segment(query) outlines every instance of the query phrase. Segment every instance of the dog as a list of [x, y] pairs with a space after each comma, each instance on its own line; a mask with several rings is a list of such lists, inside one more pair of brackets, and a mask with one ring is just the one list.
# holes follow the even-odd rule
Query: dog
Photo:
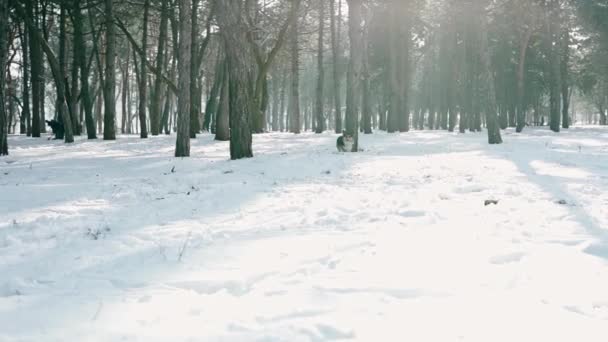
[[56, 120], [45, 120], [47, 124], [51, 127], [52, 131], [55, 136], [55, 140], [65, 139], [64, 138], [64, 125], [60, 122]]
[[338, 137], [336, 145], [339, 152], [352, 152], [353, 150], [354, 145], [355, 141], [353, 136], [346, 133], [344, 130], [342, 136]]

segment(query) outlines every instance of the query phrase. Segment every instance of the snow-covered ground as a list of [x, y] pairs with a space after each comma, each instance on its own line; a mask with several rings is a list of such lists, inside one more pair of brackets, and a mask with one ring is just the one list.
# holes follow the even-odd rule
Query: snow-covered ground
[[[10, 137], [11, 156], [0, 159], [0, 341], [323, 341], [332, 340], [375, 341], [608, 341], [608, 129], [578, 128], [557, 135], [544, 130], [527, 129], [523, 135], [506, 132], [504, 145], [488, 146], [484, 133], [463, 135], [440, 132], [415, 132], [399, 135], [361, 136], [362, 154], [336, 154], [334, 136], [271, 134], [254, 136], [254, 159], [229, 162], [227, 143], [215, 142], [206, 134], [193, 142], [191, 159], [173, 159], [174, 136], [153, 138], [121, 137], [115, 142], [77, 140], [75, 144]], [[484, 206], [484, 200], [499, 200], [498, 205]]]

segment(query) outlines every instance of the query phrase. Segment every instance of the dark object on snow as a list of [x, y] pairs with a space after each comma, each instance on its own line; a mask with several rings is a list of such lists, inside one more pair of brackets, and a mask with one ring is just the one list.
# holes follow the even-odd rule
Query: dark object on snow
[[485, 206], [492, 205], [498, 205], [499, 201], [497, 200], [485, 200], [484, 204]]
[[337, 141], [337, 148], [339, 152], [353, 152], [354, 141], [354, 137], [353, 136], [346, 133], [346, 131], [343, 131], [343, 135], [338, 138]]
[[64, 139], [64, 127], [62, 123], [56, 120], [46, 120], [46, 122], [51, 128], [55, 137], [54, 139]]
[[566, 200], [562, 199], [561, 199], [555, 203], [562, 205], [567, 205], [568, 203]]

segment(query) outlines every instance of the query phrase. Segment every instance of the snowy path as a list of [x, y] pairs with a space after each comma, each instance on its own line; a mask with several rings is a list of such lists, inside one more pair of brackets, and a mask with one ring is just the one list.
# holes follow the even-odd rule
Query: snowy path
[[[362, 154], [335, 154], [335, 136], [271, 134], [254, 137], [256, 159], [228, 162], [228, 146], [204, 136], [193, 142], [192, 159], [172, 159], [174, 137], [161, 137], [142, 141], [134, 137], [121, 137], [117, 142], [83, 141], [67, 146], [59, 142], [10, 137], [11, 155], [0, 160], [0, 341], [331, 341], [608, 341], [608, 129], [580, 128], [556, 135], [543, 130], [528, 130], [523, 136], [507, 133], [504, 146], [486, 146], [484, 133], [463, 135], [434, 132], [362, 136]], [[498, 205], [483, 206], [487, 199], [499, 200]]]

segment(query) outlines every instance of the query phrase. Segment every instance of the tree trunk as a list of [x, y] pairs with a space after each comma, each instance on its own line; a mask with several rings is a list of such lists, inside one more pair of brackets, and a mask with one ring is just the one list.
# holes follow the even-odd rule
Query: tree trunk
[[6, 105], [5, 90], [5, 78], [6, 76], [5, 69], [8, 53], [8, 26], [9, 14], [8, 1], [2, 1], [0, 4], [0, 156], [8, 155], [8, 130], [6, 110], [5, 103]]
[[546, 48], [549, 55], [549, 67], [550, 81], [549, 79], [550, 105], [549, 123], [552, 131], [556, 132], [560, 132], [561, 110], [561, 60], [559, 48], [560, 44], [558, 36], [559, 28], [559, 5], [556, 0], [548, 0], [549, 7], [545, 14], [545, 23], [547, 27], [546, 38]]
[[566, 26], [562, 40], [562, 56], [560, 68], [561, 76], [561, 86], [562, 108], [562, 128], [567, 129], [570, 127], [570, 117], [569, 113], [570, 101], [569, 73], [570, 49], [569, 45], [570, 43], [570, 35], [569, 30]]
[[146, 116], [147, 102], [147, 74], [146, 70], [147, 50], [147, 43], [149, 14], [150, 0], [144, 0], [144, 6], [143, 29], [141, 46], [142, 52], [140, 56], [140, 76], [138, 80], [139, 90], [139, 101], [138, 110], [140, 129], [140, 138], [144, 139], [148, 137]]
[[125, 54], [125, 60], [123, 69], [122, 82], [123, 82], [122, 89], [122, 107], [121, 130], [122, 135], [127, 133], [127, 123], [131, 120], [128, 120], [130, 114], [128, 109], [129, 103], [128, 99], [129, 95], [129, 67], [130, 61], [129, 46], [127, 43], [127, 51]]
[[191, 94], [191, 56], [192, 42], [191, 38], [192, 32], [192, 18], [191, 14], [192, 8], [192, 4], [191, 0], [178, 0], [179, 8], [179, 63], [178, 85], [179, 89], [178, 102], [178, 117], [177, 134], [175, 154], [176, 157], [188, 157], [190, 154], [190, 122], [191, 112], [190, 110], [191, 102], [190, 98]]
[[247, 60], [250, 54], [244, 47], [247, 43], [247, 27], [242, 19], [244, 9], [240, 0], [223, 0], [216, 3], [218, 13], [217, 17], [225, 49], [228, 73], [229, 95], [230, 154], [232, 160], [252, 157], [252, 130], [250, 125], [253, 111], [248, 86], [251, 80], [249, 78], [252, 73], [250, 68], [254, 61]]
[[190, 36], [191, 42], [191, 52], [190, 93], [190, 124], [189, 128], [190, 132], [190, 138], [196, 138], [196, 134], [200, 131], [198, 116], [199, 118], [201, 97], [200, 99], [201, 90], [198, 83], [199, 77], [199, 73], [197, 61], [198, 59], [198, 36], [199, 32], [198, 23], [198, 6], [199, 0], [192, 0], [191, 19], [191, 32]]
[[115, 121], [116, 117], [115, 110], [115, 84], [116, 80], [115, 71], [115, 62], [116, 58], [115, 49], [115, 31], [113, 7], [113, 0], [105, 0], [105, 10], [106, 30], [105, 35], [106, 39], [105, 62], [105, 79], [103, 83], [104, 107], [104, 125], [103, 130], [104, 140], [116, 140], [116, 126]]
[[30, 89], [29, 78], [30, 74], [29, 61], [29, 41], [27, 25], [24, 25], [23, 30], [21, 36], [23, 40], [22, 42], [23, 56], [23, 64], [22, 73], [23, 77], [22, 92], [22, 99], [23, 105], [21, 117], [20, 134], [27, 134], [27, 136], [31, 136], [31, 123], [30, 100]]
[[520, 43], [519, 60], [518, 64], [517, 81], [517, 109], [516, 132], [522, 132], [525, 125], [525, 118], [526, 108], [524, 95], [525, 87], [525, 68], [526, 56], [530, 40], [533, 32], [532, 28], [528, 28], [525, 33], [525, 35]]
[[[41, 86], [43, 85], [42, 66], [43, 61], [42, 58], [41, 44], [38, 40], [38, 35], [28, 26], [27, 31], [29, 34], [29, 49], [31, 65], [32, 98], [32, 113], [31, 136], [34, 137], [41, 137], [41, 109], [40, 104]], [[31, 1], [25, 1], [26, 10], [27, 14], [30, 18], [34, 18], [34, 13], [33, 6], [35, 3]]]
[[300, 96], [299, 92], [300, 80], [299, 73], [300, 69], [299, 52], [299, 34], [298, 23], [299, 1], [292, 1], [291, 20], [292, 20], [291, 51], [291, 64], [292, 82], [291, 87], [290, 110], [290, 130], [292, 133], [299, 134], [301, 129]]
[[487, 29], [487, 25], [486, 21], [487, 15], [484, 10], [486, 7], [488, 0], [478, 0], [479, 12], [477, 16], [478, 20], [480, 20], [480, 27], [479, 31], [480, 37], [480, 53], [482, 69], [482, 85], [481, 85], [483, 97], [485, 100], [484, 112], [485, 111], [488, 134], [488, 140], [489, 144], [502, 144], [502, 139], [497, 114], [495, 83], [491, 63], [490, 50], [488, 42]]
[[340, 83], [339, 61], [340, 55], [340, 50], [339, 46], [340, 38], [341, 8], [341, 0], [338, 2], [338, 10], [340, 14], [338, 17], [338, 21], [336, 24], [336, 13], [335, 4], [336, 0], [330, 0], [330, 8], [332, 52], [333, 87], [334, 112], [335, 128], [335, 133], [342, 134], [342, 112], [341, 108]]
[[324, 89], [324, 80], [325, 76], [324, 69], [324, 38], [325, 16], [325, 8], [324, 1], [319, 1], [319, 23], [318, 44], [317, 67], [318, 78], [316, 88], [316, 99], [315, 108], [316, 126], [315, 133], [322, 133], [325, 129], [325, 121], [323, 109]]
[[226, 60], [218, 63], [220, 68], [217, 72], [220, 74], [218, 80], [218, 86], [220, 89], [220, 101], [217, 107], [216, 131], [215, 140], [222, 141], [226, 141], [230, 140], [230, 134], [229, 117], [230, 113], [229, 104], [229, 78]]
[[160, 133], [161, 117], [161, 103], [162, 71], [165, 64], [165, 43], [167, 38], [168, 16], [168, 0], [161, 0], [161, 8], [160, 13], [161, 17], [159, 33], [158, 46], [156, 61], [156, 72], [154, 84], [154, 91], [152, 99], [150, 114], [150, 125], [151, 133], [154, 137]]
[[401, 54], [400, 44], [399, 27], [398, 15], [401, 4], [398, 0], [394, 0], [390, 3], [389, 24], [388, 42], [389, 46], [389, 63], [388, 67], [389, 77], [389, 107], [387, 121], [387, 129], [388, 133], [394, 133], [399, 130], [400, 112], [402, 108], [402, 98], [401, 83], [403, 79], [400, 66], [400, 58]]
[[210, 91], [205, 108], [205, 119], [203, 124], [203, 128], [205, 131], [209, 131], [212, 118], [217, 118], [218, 102], [218, 98], [222, 90], [223, 83], [225, 82], [224, 78], [225, 74], [225, 62], [220, 60], [220, 56], [218, 54], [218, 60], [216, 65], [214, 79], [213, 84]]
[[279, 131], [284, 132], [286, 127], [286, 118], [285, 114], [286, 104], [287, 74], [287, 69], [285, 68], [282, 73], [281, 88], [280, 98], [279, 119]]
[[358, 152], [358, 130], [361, 99], [361, 86], [363, 62], [362, 54], [363, 48], [363, 38], [361, 29], [362, 21], [362, 0], [348, 0], [349, 10], [349, 29], [350, 51], [350, 57], [348, 71], [348, 76], [349, 80], [348, 84], [347, 101], [347, 107], [345, 120], [346, 126], [346, 133], [354, 137], [354, 142], [352, 152]]

